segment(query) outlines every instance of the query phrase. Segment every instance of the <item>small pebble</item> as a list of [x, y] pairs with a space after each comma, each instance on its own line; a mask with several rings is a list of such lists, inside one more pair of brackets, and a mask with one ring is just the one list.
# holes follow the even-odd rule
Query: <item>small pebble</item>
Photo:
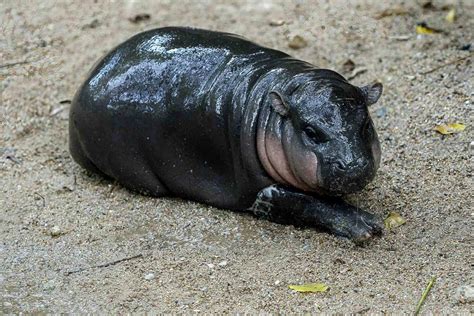
[[144, 276], [145, 280], [149, 281], [154, 279], [155, 278], [155, 274], [153, 273], [149, 273]]
[[217, 264], [221, 267], [224, 267], [229, 263], [225, 260], [223, 261], [222, 261], [219, 263]]
[[470, 150], [474, 150], [474, 141], [471, 141], [469, 146]]
[[278, 285], [282, 282], [280, 280], [276, 280], [274, 283], [276, 285]]
[[54, 226], [50, 229], [49, 234], [53, 237], [57, 237], [61, 235], [62, 233], [61, 229], [56, 225]]
[[455, 296], [457, 301], [464, 304], [465, 303], [473, 303], [474, 301], [474, 286], [472, 285], [464, 285], [457, 288]]
[[207, 266], [211, 269], [215, 268], [215, 265], [211, 263], [208, 263]]
[[55, 281], [53, 280], [49, 280], [43, 284], [43, 290], [50, 291], [55, 289], [56, 285], [55, 286]]
[[387, 108], [386, 107], [382, 107], [378, 109], [377, 109], [376, 113], [377, 117], [382, 118], [386, 116], [387, 112]]

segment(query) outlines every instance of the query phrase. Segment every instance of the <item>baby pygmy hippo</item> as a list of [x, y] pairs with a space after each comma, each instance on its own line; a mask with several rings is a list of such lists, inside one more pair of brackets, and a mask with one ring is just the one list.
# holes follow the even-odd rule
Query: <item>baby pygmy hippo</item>
[[127, 188], [155, 196], [176, 196], [236, 211], [252, 211], [255, 215], [280, 223], [321, 227], [335, 234], [360, 241], [381, 233], [382, 227], [378, 218], [341, 200], [337, 196], [360, 190], [373, 179], [380, 162], [380, 144], [367, 108], [381, 97], [382, 85], [378, 83], [355, 87], [337, 73], [294, 58], [280, 51], [263, 47], [237, 35], [184, 27], [166, 27], [140, 33], [116, 47], [97, 63], [75, 96], [70, 113], [70, 151], [75, 161], [88, 170], [113, 178]]

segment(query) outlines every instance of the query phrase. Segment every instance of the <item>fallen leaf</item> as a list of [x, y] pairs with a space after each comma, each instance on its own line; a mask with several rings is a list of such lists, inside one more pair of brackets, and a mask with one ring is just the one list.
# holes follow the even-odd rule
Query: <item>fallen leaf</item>
[[421, 22], [416, 25], [416, 32], [419, 34], [433, 34], [442, 33], [443, 31], [441, 30], [432, 28], [428, 26], [425, 22]]
[[408, 10], [400, 6], [399, 7], [389, 8], [382, 11], [375, 16], [375, 19], [380, 19], [391, 16], [395, 16], [406, 15], [410, 13]]
[[138, 14], [134, 16], [129, 18], [129, 21], [133, 23], [139, 23], [150, 19], [150, 14], [144, 13], [140, 14]]
[[453, 23], [455, 21], [456, 17], [456, 12], [454, 8], [450, 9], [445, 18], [445, 20], [449, 23]]
[[355, 66], [355, 64], [351, 59], [347, 59], [343, 64], [342, 66], [343, 68], [343, 72], [348, 73], [354, 70]]
[[88, 28], [93, 29], [99, 26], [100, 25], [100, 21], [97, 19], [93, 19], [91, 22], [86, 24], [82, 26], [82, 29], [86, 29]]
[[397, 35], [395, 36], [389, 36], [389, 39], [392, 39], [400, 41], [406, 41], [408, 40], [413, 36], [409, 35]]
[[275, 26], [275, 27], [284, 25], [285, 24], [285, 20], [273, 20], [269, 22], [270, 27], [271, 26]]
[[303, 48], [307, 46], [307, 42], [303, 37], [299, 35], [295, 35], [290, 41], [288, 44], [289, 47], [293, 49], [298, 49]]
[[440, 133], [441, 134], [446, 135], [460, 132], [465, 130], [466, 126], [464, 124], [458, 123], [451, 123], [449, 124], [444, 124], [438, 125], [433, 129], [436, 131]]
[[384, 222], [385, 227], [390, 230], [391, 229], [398, 227], [406, 223], [406, 220], [397, 213], [395, 212], [390, 212]]
[[322, 283], [307, 283], [309, 284], [295, 285], [289, 285], [289, 288], [298, 292], [304, 292], [302, 293], [308, 292], [312, 293], [319, 292], [326, 292], [329, 288], [328, 286]]
[[423, 1], [425, 2], [421, 3], [421, 7], [424, 9], [433, 9], [435, 8], [432, 2], [433, 1]]
[[54, 116], [63, 111], [65, 108], [64, 106], [60, 106], [55, 108], [50, 112], [49, 116], [50, 115], [51, 116]]
[[[445, 4], [441, 4], [435, 5], [434, 6], [433, 1], [427, 1], [418, 4], [423, 8], [423, 10], [443, 11], [448, 11], [452, 6], [453, 5]], [[436, 2], [438, 2], [437, 0]]]

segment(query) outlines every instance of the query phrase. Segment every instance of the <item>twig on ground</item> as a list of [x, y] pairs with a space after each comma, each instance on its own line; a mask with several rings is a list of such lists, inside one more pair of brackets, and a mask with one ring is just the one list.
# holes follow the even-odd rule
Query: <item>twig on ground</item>
[[45, 198], [39, 193], [38, 192], [34, 192], [34, 195], [37, 195], [42, 201], [42, 207], [44, 208], [46, 204]]
[[30, 63], [32, 61], [25, 60], [23, 61], [13, 62], [0, 65], [0, 68], [4, 68], [11, 67], [17, 65]]
[[456, 64], [471, 57], [472, 55], [473, 54], [468, 54], [470, 55], [464, 56], [446, 63], [442, 64], [427, 71], [423, 72], [420, 73], [423, 75], [425, 75], [433, 72], [447, 66], [454, 64]]
[[143, 257], [143, 254], [139, 254], [133, 256], [120, 259], [102, 264], [94, 266], [92, 266], [84, 268], [76, 269], [78, 270], [66, 271], [65, 274], [67, 276], [77, 273], [92, 269], [99, 268], [109, 267], [110, 266], [115, 265], [122, 262], [131, 260]]
[[346, 79], [349, 81], [366, 72], [367, 72], [367, 68], [363, 67], [356, 67], [352, 72]]
[[415, 313], [414, 314], [415, 316], [418, 315], [425, 300], [436, 280], [435, 276], [434, 278], [433, 276], [430, 281], [424, 291], [416, 307]]

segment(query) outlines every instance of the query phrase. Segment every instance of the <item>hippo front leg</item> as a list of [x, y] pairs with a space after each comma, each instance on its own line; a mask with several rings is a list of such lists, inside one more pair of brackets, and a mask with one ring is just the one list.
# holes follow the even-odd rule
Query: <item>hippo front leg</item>
[[301, 226], [321, 227], [328, 230], [335, 235], [346, 237], [356, 242], [360, 242], [368, 239], [375, 235], [381, 235], [383, 226], [380, 219], [374, 215], [348, 204], [340, 199], [325, 197], [318, 197], [299, 191], [279, 185], [273, 185], [264, 189], [259, 192], [251, 210], [257, 217], [261, 217], [277, 223]]

